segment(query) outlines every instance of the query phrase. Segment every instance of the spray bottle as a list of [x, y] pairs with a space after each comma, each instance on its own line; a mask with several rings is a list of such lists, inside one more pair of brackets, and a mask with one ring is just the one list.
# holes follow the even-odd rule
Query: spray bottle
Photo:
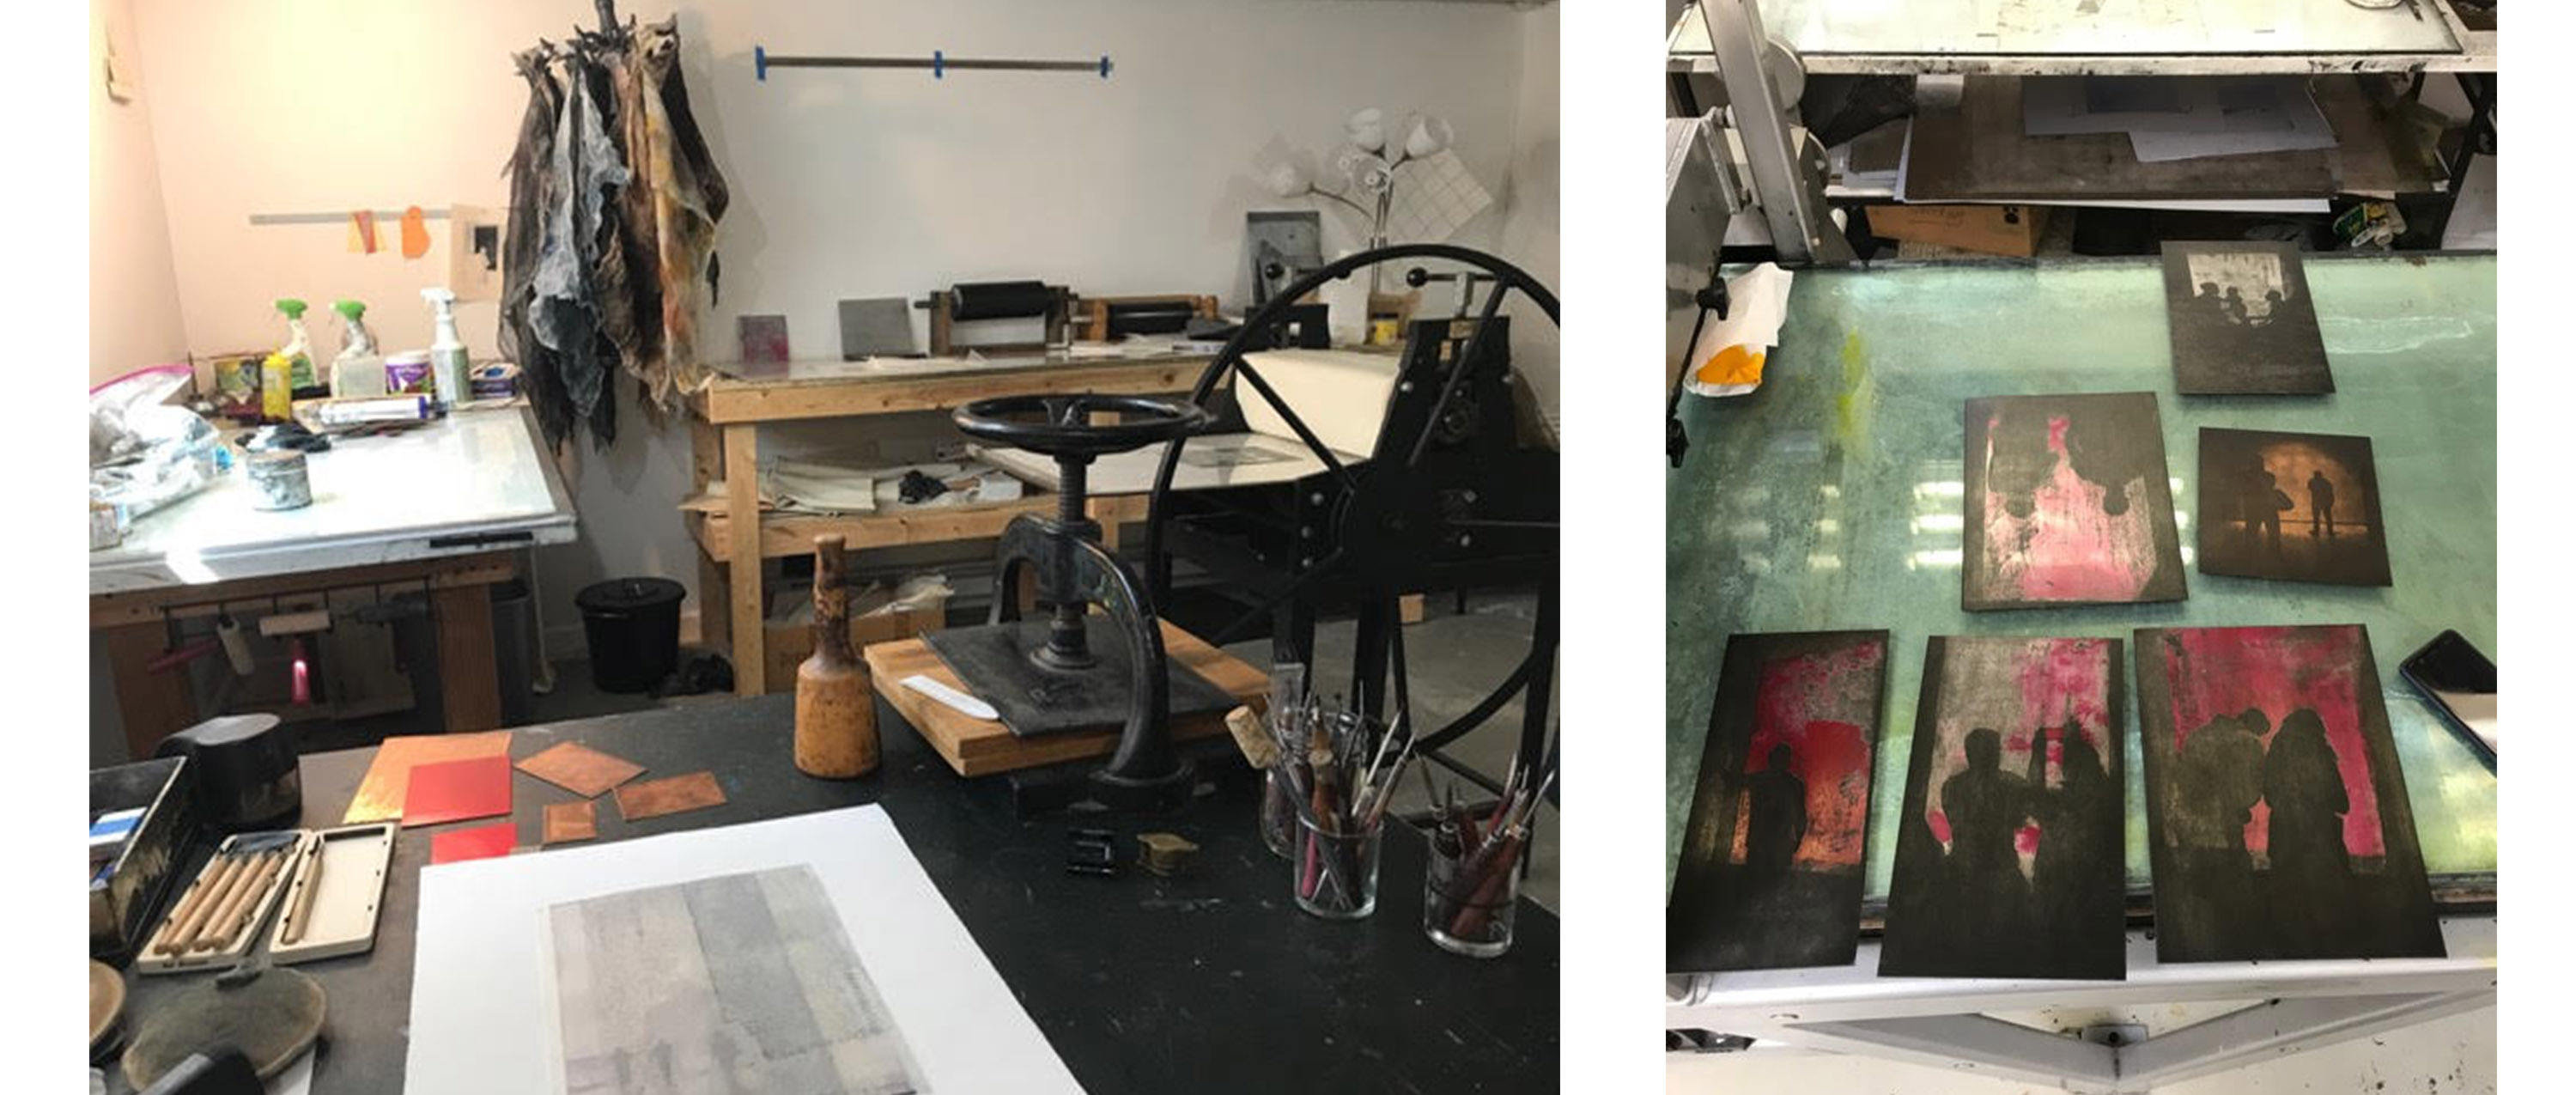
[[381, 396], [387, 394], [385, 362], [378, 353], [375, 340], [363, 323], [364, 303], [356, 300], [339, 300], [332, 307], [342, 318], [343, 348], [332, 364], [330, 387], [334, 398], [348, 398]]
[[432, 287], [420, 292], [434, 310], [435, 334], [430, 351], [431, 369], [436, 397], [451, 407], [461, 405], [471, 400], [468, 352], [458, 332], [452, 310], [455, 294], [444, 288]]
[[275, 301], [275, 307], [288, 318], [289, 340], [276, 352], [288, 360], [291, 394], [297, 398], [309, 398], [324, 394], [327, 390], [315, 374], [308, 335], [301, 318], [308, 307], [302, 299], [282, 298]]

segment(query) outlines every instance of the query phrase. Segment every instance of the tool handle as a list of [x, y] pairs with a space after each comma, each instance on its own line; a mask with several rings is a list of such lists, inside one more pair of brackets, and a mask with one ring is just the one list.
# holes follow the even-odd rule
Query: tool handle
[[212, 915], [189, 938], [183, 950], [191, 952], [213, 949], [220, 939], [225, 927], [235, 919], [238, 910], [250, 896], [255, 879], [272, 853], [260, 852], [249, 855]]
[[190, 950], [209, 925], [217, 921], [222, 910], [231, 903], [235, 895], [245, 883], [255, 864], [251, 853], [239, 853], [228, 857], [228, 871], [219, 888], [212, 892], [205, 903], [178, 935], [170, 952], [183, 954]]
[[281, 938], [282, 943], [292, 945], [302, 940], [318, 891], [322, 868], [322, 840], [317, 836], [312, 838], [312, 843], [298, 878], [301, 887], [289, 912]]
[[280, 872], [288, 853], [283, 850], [267, 854], [252, 883], [237, 902], [237, 906], [221, 922], [224, 926], [219, 936], [199, 939], [196, 949], [222, 951], [229, 950], [240, 942], [245, 931], [256, 918], [255, 914], [262, 908], [269, 888]]
[[170, 953], [178, 949], [180, 936], [202, 917], [200, 913], [208, 907], [214, 893], [228, 883], [232, 873], [239, 866], [236, 859], [217, 857], [204, 866], [177, 908], [167, 918], [160, 936], [153, 949], [157, 953]]

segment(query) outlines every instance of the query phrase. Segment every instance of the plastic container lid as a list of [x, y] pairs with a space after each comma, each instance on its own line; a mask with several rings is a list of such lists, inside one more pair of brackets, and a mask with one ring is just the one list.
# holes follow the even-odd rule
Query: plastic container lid
[[620, 614], [674, 606], [685, 598], [686, 589], [680, 582], [664, 578], [647, 577], [614, 579], [585, 586], [575, 597], [576, 607], [585, 612]]

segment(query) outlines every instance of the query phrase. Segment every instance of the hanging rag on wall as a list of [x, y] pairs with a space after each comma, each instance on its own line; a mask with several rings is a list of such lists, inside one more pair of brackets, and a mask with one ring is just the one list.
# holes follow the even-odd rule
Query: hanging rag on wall
[[702, 278], [711, 303], [716, 289], [715, 228], [729, 202], [726, 184], [694, 120], [678, 60], [676, 18], [641, 27], [619, 23], [603, 2], [603, 31], [579, 31], [565, 44], [547, 42], [513, 57], [531, 90], [510, 164], [512, 201], [504, 244], [499, 347], [519, 363], [546, 440], [557, 447], [580, 428], [602, 449], [614, 441], [617, 422], [613, 384], [621, 371], [636, 381], [639, 406], [656, 422], [706, 382], [695, 341]]

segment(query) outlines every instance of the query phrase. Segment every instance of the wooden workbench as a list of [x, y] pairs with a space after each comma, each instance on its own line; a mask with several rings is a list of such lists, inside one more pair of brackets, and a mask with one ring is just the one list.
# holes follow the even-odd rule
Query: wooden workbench
[[[774, 513], [747, 520], [742, 515], [760, 514], [758, 426], [770, 423], [950, 410], [977, 399], [1006, 395], [1087, 393], [1141, 395], [1184, 392], [1194, 384], [1212, 356], [1166, 353], [1133, 357], [1054, 355], [979, 359], [890, 359], [717, 366], [717, 377], [691, 400], [693, 497], [720, 478], [725, 488], [720, 507], [711, 512], [684, 510], [683, 517], [699, 550], [700, 641], [730, 650], [738, 694], [756, 696], [766, 690], [766, 642], [761, 560], [806, 555], [818, 535], [839, 534], [852, 551], [995, 538], [1018, 514], [1052, 512], [1054, 499], [1042, 494], [1002, 503], [931, 507], [846, 516]], [[1145, 499], [1133, 496], [1094, 498], [1088, 510], [1114, 548], [1118, 523], [1143, 519]]]
[[[1213, 790], [1174, 814], [1018, 817], [1007, 785], [951, 776], [891, 707], [876, 707], [883, 764], [854, 781], [806, 778], [792, 766], [793, 710], [789, 697], [692, 699], [672, 708], [513, 729], [508, 754], [518, 760], [571, 741], [644, 765], [652, 776], [709, 771], [728, 797], [713, 808], [633, 822], [600, 805], [596, 842], [538, 849], [542, 811], [580, 796], [513, 770], [510, 819], [527, 856], [581, 856], [599, 844], [877, 803], [887, 811], [923, 870], [1080, 1085], [1095, 1093], [1275, 1095], [1362, 1091], [1547, 1092], [1557, 1091], [1559, 926], [1554, 914], [1522, 898], [1511, 952], [1494, 960], [1469, 960], [1438, 950], [1420, 931], [1427, 839], [1391, 818], [1384, 841], [1377, 912], [1361, 922], [1322, 921], [1292, 908], [1289, 863], [1262, 848], [1257, 821], [1261, 779], [1244, 769], [1203, 771]], [[480, 820], [400, 831], [387, 869], [373, 950], [295, 967], [317, 979], [329, 998], [329, 1032], [311, 1086], [330, 1095], [395, 1095], [405, 1089], [423, 877], [433, 835], [488, 823]], [[302, 825], [337, 826], [377, 751], [369, 748], [302, 757]], [[1136, 833], [1175, 832], [1201, 846], [1187, 875], [1161, 879], [1133, 866]], [[1124, 850], [1118, 878], [1066, 872], [1069, 827], [1111, 829]], [[212, 975], [129, 976], [129, 1031]], [[202, 833], [182, 847], [176, 875], [190, 878], [215, 841]], [[531, 1090], [540, 1077], [494, 1076], [493, 1092]], [[133, 1090], [111, 1065], [110, 1095]], [[1195, 1037], [1195, 1031], [1255, 1032], [1233, 1037]]]
[[171, 647], [172, 621], [219, 615], [231, 604], [256, 613], [327, 607], [332, 592], [358, 589], [426, 591], [435, 621], [445, 724], [449, 731], [495, 729], [502, 720], [489, 588], [518, 574], [518, 551], [575, 539], [574, 507], [524, 405], [473, 406], [399, 434], [337, 439], [331, 449], [307, 457], [313, 504], [290, 511], [258, 510], [238, 469], [220, 476], [197, 493], [139, 519], [119, 546], [89, 554], [90, 628], [103, 638], [130, 755], [146, 758], [161, 739], [200, 720], [183, 668], [151, 668]]

